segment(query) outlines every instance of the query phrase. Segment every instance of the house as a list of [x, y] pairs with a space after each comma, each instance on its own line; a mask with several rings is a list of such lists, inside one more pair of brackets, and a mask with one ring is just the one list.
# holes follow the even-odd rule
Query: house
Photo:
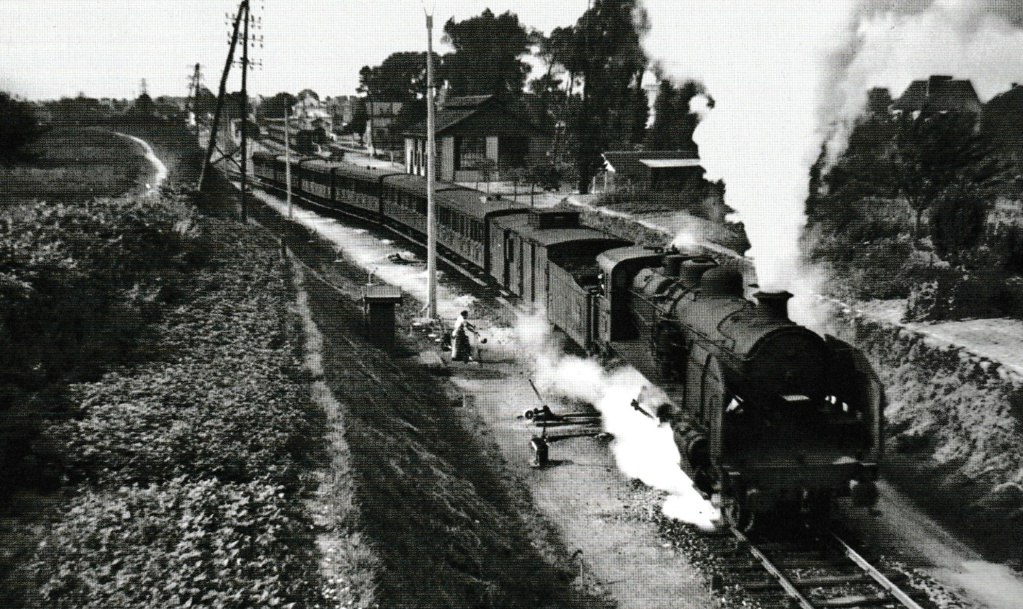
[[978, 115], [981, 111], [982, 105], [970, 80], [956, 80], [952, 76], [940, 75], [932, 75], [926, 80], [914, 80], [906, 90], [890, 107], [891, 113], [898, 114], [906, 112], [912, 115], [957, 112]]
[[367, 114], [366, 130], [363, 139], [364, 145], [368, 147], [375, 153], [378, 148], [388, 150], [400, 148], [401, 139], [399, 135], [392, 133], [392, 125], [404, 107], [403, 102], [387, 101], [367, 101], [365, 105]]
[[307, 89], [299, 93], [290, 115], [292, 120], [303, 129], [314, 130], [319, 130], [326, 134], [331, 134], [333, 130], [333, 118], [328, 109], [319, 99], [316, 93]]
[[704, 172], [697, 151], [693, 149], [670, 151], [609, 151], [603, 153], [605, 171], [603, 175], [604, 183], [599, 190], [609, 192], [629, 186], [645, 190], [675, 190], [687, 188], [702, 183]]
[[[435, 114], [435, 126], [437, 179], [456, 182], [485, 181], [499, 181], [507, 178], [509, 171], [523, 169], [548, 162], [547, 154], [552, 137], [540, 126], [542, 118], [529, 95], [482, 95], [478, 96], [448, 98]], [[426, 175], [427, 157], [427, 140], [426, 121], [421, 121], [405, 133], [405, 166], [407, 174]]]

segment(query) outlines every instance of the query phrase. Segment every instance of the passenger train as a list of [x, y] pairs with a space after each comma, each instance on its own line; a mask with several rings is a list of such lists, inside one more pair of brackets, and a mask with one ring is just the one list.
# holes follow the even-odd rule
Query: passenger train
[[[579, 212], [535, 209], [454, 184], [437, 182], [435, 195], [440, 253], [464, 266], [475, 267], [528, 304], [545, 310], [550, 322], [583, 348], [628, 360], [672, 398], [658, 409], [655, 416], [672, 427], [684, 467], [700, 490], [717, 501], [731, 525], [748, 530], [759, 514], [780, 508], [816, 517], [826, 517], [836, 498], [849, 497], [856, 506], [872, 506], [878, 497], [875, 483], [883, 454], [883, 414], [886, 398], [877, 376], [860, 350], [831, 336], [821, 336], [788, 319], [786, 293], [749, 293], [741, 268], [695, 251], [649, 249], [581, 224]], [[426, 179], [412, 175], [314, 159], [292, 160], [292, 191], [313, 206], [377, 223], [418, 242], [425, 240], [427, 213]], [[270, 190], [285, 189], [285, 157], [257, 153], [253, 159], [257, 179]]]

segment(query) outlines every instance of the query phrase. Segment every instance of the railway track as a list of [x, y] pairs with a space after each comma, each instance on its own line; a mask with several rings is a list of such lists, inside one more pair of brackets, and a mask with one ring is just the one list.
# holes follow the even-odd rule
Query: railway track
[[812, 529], [785, 525], [784, 530], [751, 538], [734, 529], [706, 539], [707, 546], [718, 560], [718, 569], [713, 582], [716, 589], [739, 588], [763, 608], [778, 608], [823, 609], [827, 608], [924, 609], [927, 602], [923, 593], [909, 593], [898, 586], [907, 579], [900, 574], [886, 574], [854, 550], [836, 534], [827, 529]]

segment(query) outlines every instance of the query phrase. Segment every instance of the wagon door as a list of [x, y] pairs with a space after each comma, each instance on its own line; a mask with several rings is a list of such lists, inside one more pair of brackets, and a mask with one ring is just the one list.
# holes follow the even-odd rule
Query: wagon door
[[536, 299], [537, 266], [537, 251], [535, 243], [530, 243], [529, 246], [530, 253], [529, 276], [529, 298], [530, 302], [535, 303]]
[[514, 240], [511, 232], [505, 229], [504, 234], [504, 253], [503, 276], [502, 284], [514, 292], [516, 287], [512, 285], [511, 280], [513, 274], [511, 270], [515, 263], [515, 255]]

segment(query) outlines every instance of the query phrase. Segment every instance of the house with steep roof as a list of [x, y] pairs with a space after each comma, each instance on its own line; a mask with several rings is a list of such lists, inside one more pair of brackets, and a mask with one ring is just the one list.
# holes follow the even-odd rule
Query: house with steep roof
[[906, 90], [890, 107], [894, 114], [909, 113], [915, 116], [921, 114], [933, 114], [951, 112], [977, 114], [981, 113], [982, 105], [970, 80], [958, 80], [946, 75], [932, 75], [926, 80], [914, 80]]
[[646, 190], [676, 190], [694, 186], [702, 182], [704, 169], [695, 149], [668, 151], [609, 151], [602, 153], [604, 160], [603, 184], [600, 190], [610, 192], [628, 186]]
[[[483, 95], [448, 98], [435, 114], [436, 162], [436, 176], [438, 180], [462, 182], [508, 179], [509, 171], [523, 169], [546, 162], [551, 136], [542, 127], [537, 112], [526, 95], [508, 96]], [[427, 162], [427, 141], [426, 120], [411, 127], [405, 134], [405, 167], [407, 173], [426, 176]]]

